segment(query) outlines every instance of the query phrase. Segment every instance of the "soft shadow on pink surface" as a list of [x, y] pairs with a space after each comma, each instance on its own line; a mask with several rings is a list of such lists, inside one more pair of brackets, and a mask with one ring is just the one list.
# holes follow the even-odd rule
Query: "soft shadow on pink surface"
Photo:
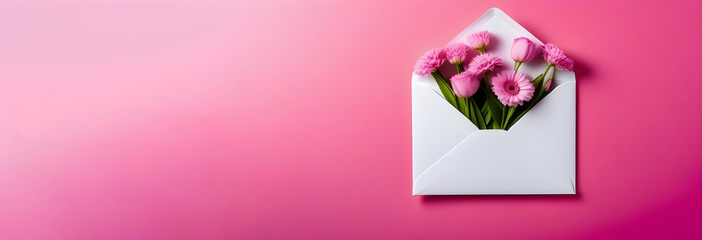
[[[594, 71], [592, 65], [587, 61], [572, 54], [568, 55], [577, 63], [577, 67], [573, 70], [576, 76], [576, 116], [580, 116], [581, 113], [580, 108], [580, 104], [578, 104], [581, 100], [580, 87], [584, 82], [587, 84], [594, 79], [590, 76], [592, 76]], [[581, 156], [582, 146], [580, 143], [583, 139], [581, 133], [582, 129], [580, 126], [580, 122], [579, 117], [576, 117], [576, 185], [576, 191], [577, 195], [582, 194], [582, 189], [580, 188], [582, 180], [581, 167], [583, 159]]]
[[582, 193], [578, 192], [577, 194], [569, 195], [433, 195], [421, 196], [423, 203], [428, 206], [436, 204], [468, 204], [480, 202], [521, 202], [525, 203], [532, 202], [541, 202], [562, 201], [577, 202], [582, 201]]

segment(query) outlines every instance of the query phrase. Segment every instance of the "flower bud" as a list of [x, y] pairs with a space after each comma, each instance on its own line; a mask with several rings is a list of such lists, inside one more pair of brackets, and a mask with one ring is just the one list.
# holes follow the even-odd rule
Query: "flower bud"
[[465, 98], [470, 97], [476, 93], [480, 86], [480, 82], [477, 77], [469, 72], [463, 72], [453, 76], [450, 81], [451, 81], [452, 85], [454, 91], [458, 97]]
[[527, 62], [531, 60], [538, 54], [539, 50], [536, 44], [524, 37], [514, 38], [513, 44], [511, 50], [511, 57], [514, 61], [519, 62]]
[[547, 91], [551, 91], [555, 85], [553, 79], [549, 79], [544, 86], [544, 89]]

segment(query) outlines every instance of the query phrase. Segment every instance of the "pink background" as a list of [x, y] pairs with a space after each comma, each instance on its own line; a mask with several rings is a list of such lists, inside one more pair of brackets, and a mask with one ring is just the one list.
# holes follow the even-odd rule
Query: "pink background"
[[[702, 3], [698, 1], [473, 1], [279, 1], [222, 2], [210, 1], [75, 1], [20, 1], [0, 3], [0, 239], [422, 239], [700, 239], [702, 206], [702, 126], [700, 60], [702, 53]], [[542, 40], [555, 42], [576, 60], [578, 83], [578, 196], [487, 196], [411, 197], [411, 162], [410, 75], [414, 61], [428, 48], [441, 46], [489, 8], [498, 6]]]

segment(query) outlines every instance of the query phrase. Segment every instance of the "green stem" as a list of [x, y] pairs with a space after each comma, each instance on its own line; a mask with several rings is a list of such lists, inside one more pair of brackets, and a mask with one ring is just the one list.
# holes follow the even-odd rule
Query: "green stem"
[[487, 129], [486, 124], [484, 119], [481, 113], [476, 101], [472, 97], [468, 97], [470, 98], [467, 98], [469, 103], [471, 104], [472, 114], [474, 122], [479, 129]]
[[460, 98], [459, 96], [460, 107], [461, 105], [461, 111], [474, 125], [480, 129], [484, 129], [484, 124], [481, 125], [480, 121], [478, 120], [477, 116], [479, 116], [479, 113], [476, 106], [474, 104], [471, 97], [465, 98]]
[[506, 125], [507, 119], [506, 120], [507, 113], [507, 109], [510, 107], [504, 106], [502, 109], [502, 114], [501, 129], [504, 129], [504, 126]]
[[547, 76], [548, 71], [554, 66], [553, 64], [549, 64], [546, 69], [544, 73], [543, 72], [543, 77], [546, 78]]
[[473, 122], [477, 127], [478, 125], [475, 119], [474, 110], [469, 98], [462, 98], [463, 102], [466, 106], [467, 110], [467, 116], [471, 122]]
[[[480, 110], [482, 116], [487, 126], [490, 122], [492, 118], [492, 115], [491, 115], [488, 107], [487, 104], [483, 104], [482, 108]], [[477, 107], [477, 103], [476, 101], [476, 105]], [[475, 99], [474, 100], [475, 102]]]
[[459, 73], [464, 72], [465, 70], [462, 64], [454, 64], [456, 68], [458, 74]]
[[471, 116], [471, 108], [470, 110], [471, 105], [468, 103], [467, 98], [460, 98], [459, 96], [459, 104], [460, 108], [459, 109], [464, 115], [465, 116], [472, 121]]
[[[537, 96], [537, 101], [540, 100], [541, 96], [542, 96], [545, 89], [546, 84], [551, 80], [549, 78], [546, 82], [545, 80], [544, 83], [539, 89]], [[554, 64], [549, 64], [546, 70], [543, 75], [543, 79], [546, 79], [547, 77], [548, 72], [553, 66], [554, 70], [554, 75], [555, 73], [555, 68]], [[532, 105], [531, 107], [533, 107]]]
[[510, 106], [505, 118], [505, 120], [503, 124], [502, 129], [507, 130], [509, 125], [509, 122], [511, 117], [514, 113], [516, 109], [516, 107], [512, 107]]
[[[550, 78], [545, 82], [544, 87], [545, 89], [547, 85], [548, 87], [549, 82], [553, 80], [555, 78], [555, 74], [556, 68], [554, 67], [552, 71], [552, 74]], [[545, 91], [551, 91], [549, 90], [551, 89], [547, 90]]]
[[492, 92], [489, 87], [489, 79], [487, 74], [486, 74], [483, 81], [481, 81], [480, 88], [485, 96], [485, 103], [490, 110], [489, 111], [492, 116], [493, 121], [497, 122], [497, 126], [501, 126], [502, 122], [500, 121], [502, 118], [502, 109], [503, 107], [501, 103], [497, 100], [496, 96]]
[[514, 70], [515, 72], [518, 71], [518, 70], [522, 64], [522, 62], [515, 62]]
[[[520, 112], [515, 119], [515, 122], [518, 121], [529, 111], [541, 100], [544, 90], [545, 86], [544, 82], [546, 82], [545, 79], [548, 72], [553, 65], [549, 64], [544, 73], [536, 77], [532, 82], [536, 89], [534, 95], [530, 101], [526, 103], [527, 105]], [[509, 128], [511, 124], [507, 125], [508, 129]], [[555, 73], [555, 67], [554, 70]]]

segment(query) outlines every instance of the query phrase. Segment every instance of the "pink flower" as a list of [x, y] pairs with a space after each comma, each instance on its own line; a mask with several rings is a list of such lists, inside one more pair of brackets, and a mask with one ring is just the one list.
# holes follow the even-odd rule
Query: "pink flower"
[[418, 59], [414, 67], [414, 71], [417, 75], [424, 76], [428, 75], [439, 68], [443, 64], [445, 60], [445, 53], [443, 49], [435, 48], [426, 51], [424, 55]]
[[546, 91], [548, 91], [552, 90], [552, 88], [554, 85], [554, 81], [553, 79], [549, 79], [548, 81], [547, 79], [547, 82], [544, 87]]
[[511, 47], [511, 57], [514, 61], [519, 62], [527, 62], [533, 59], [538, 53], [539, 49], [536, 44], [524, 37], [514, 38], [512, 49]]
[[491, 34], [487, 31], [480, 31], [474, 33], [467, 37], [467, 41], [468, 41], [467, 45], [472, 48], [480, 51], [484, 51], [489, 43], [490, 38]]
[[505, 105], [515, 107], [522, 104], [526, 101], [528, 101], [533, 97], [535, 90], [534, 86], [523, 72], [504, 71], [497, 74], [492, 80], [492, 89], [500, 102]]
[[551, 43], [548, 43], [541, 48], [544, 54], [544, 59], [550, 64], [554, 65], [561, 70], [570, 71], [570, 72], [574, 71], [574, 64], [573, 60], [566, 56], [566, 54], [559, 48], [555, 44]]
[[470, 97], [476, 93], [480, 85], [480, 82], [476, 76], [468, 72], [462, 72], [462, 73], [454, 75], [450, 80], [452, 84], [454, 91], [458, 97], [465, 98]]
[[468, 67], [468, 71], [477, 76], [489, 71], [494, 71], [496, 67], [500, 66], [503, 64], [500, 58], [491, 54], [481, 54], [483, 55], [478, 55], [471, 60]]
[[447, 45], [444, 49], [444, 51], [448, 60], [451, 64], [462, 64], [465, 60], [470, 49], [465, 43], [454, 43]]

